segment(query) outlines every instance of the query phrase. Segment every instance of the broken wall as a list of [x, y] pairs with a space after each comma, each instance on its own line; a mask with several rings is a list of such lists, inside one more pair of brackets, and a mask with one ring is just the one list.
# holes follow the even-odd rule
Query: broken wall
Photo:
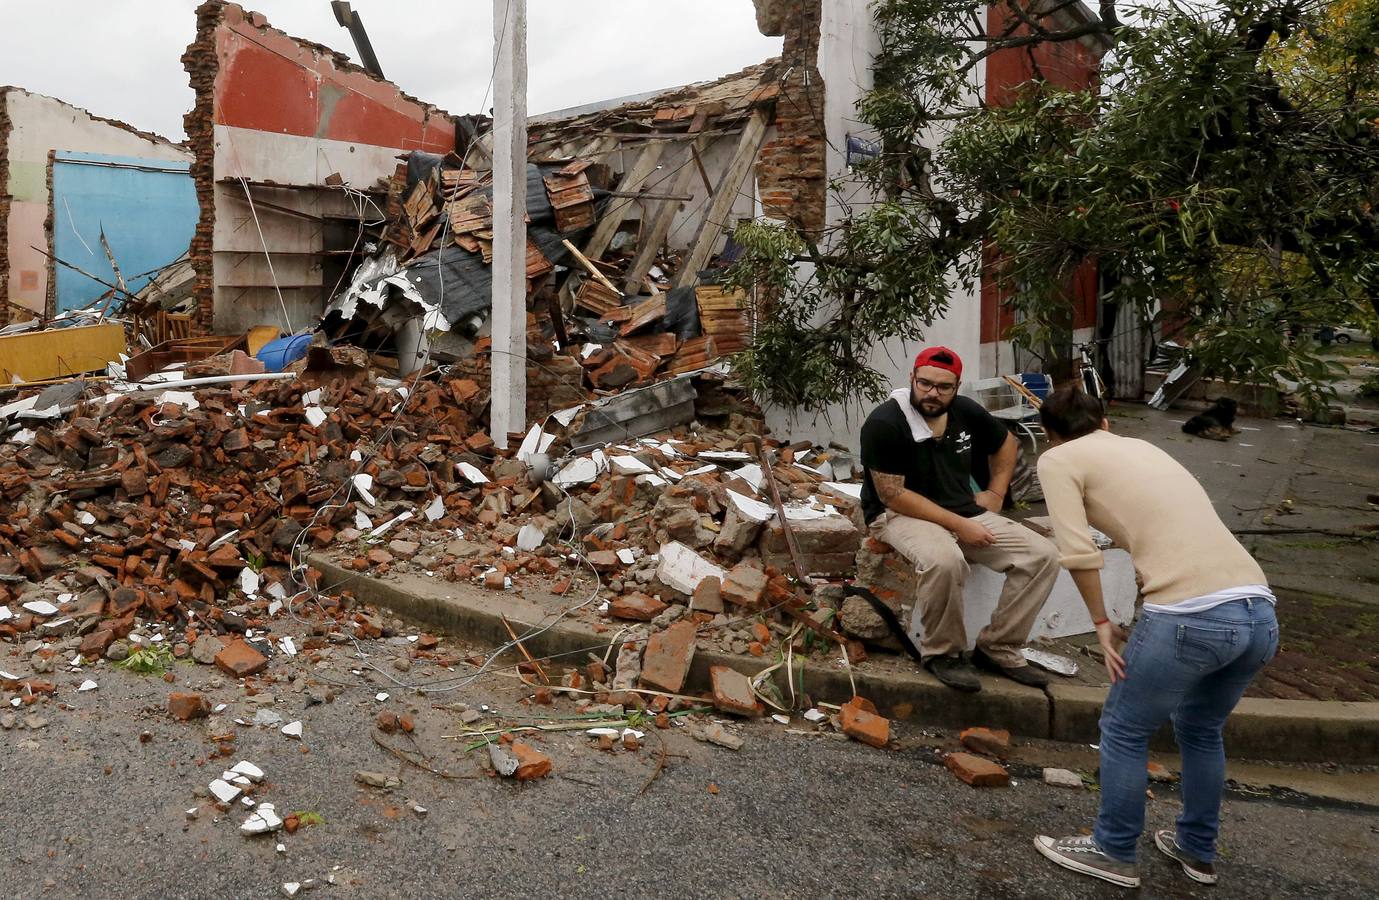
[[[782, 33], [797, 56], [783, 58], [788, 75], [777, 105], [777, 120], [786, 109], [796, 112], [795, 133], [787, 145], [800, 155], [802, 170], [783, 183], [793, 192], [789, 216], [805, 222], [816, 208], [826, 229], [873, 202], [871, 187], [848, 170], [846, 149], [849, 136], [875, 141], [877, 135], [857, 119], [857, 104], [872, 87], [872, 63], [880, 48], [869, 0], [832, 0], [823, 4], [757, 0], [758, 26], [766, 33]], [[867, 363], [895, 385], [905, 385], [913, 358], [922, 346], [939, 343], [952, 348], [973, 366], [980, 354], [980, 304], [977, 291], [966, 291], [954, 284], [947, 315], [933, 324], [922, 343], [893, 339], [874, 346]], [[837, 404], [818, 416], [802, 416], [795, 410], [773, 407], [766, 409], [767, 422], [775, 433], [826, 444], [831, 440], [856, 449], [859, 428], [872, 407], [868, 404]], [[971, 74], [969, 102], [976, 103], [986, 70], [980, 62]], [[810, 7], [818, 8], [817, 40], [809, 41]], [[823, 161], [824, 171], [816, 186], [810, 169], [816, 154]], [[763, 205], [767, 207], [768, 187], [762, 179]], [[941, 134], [927, 135], [926, 143], [937, 143]], [[826, 191], [829, 181], [837, 184], [837, 191]], [[777, 209], [786, 198], [774, 198]]]
[[274, 324], [286, 331], [298, 331], [314, 323], [354, 248], [361, 218], [381, 220], [385, 181], [396, 171], [398, 153], [415, 150], [442, 154], [455, 148], [455, 122], [448, 113], [411, 97], [330, 49], [271, 28], [263, 15], [220, 0], [209, 0], [197, 9], [197, 36], [182, 58], [197, 99], [185, 120], [201, 214], [192, 248], [198, 321], [201, 330], [232, 334], [258, 324]]
[[[103, 154], [157, 163], [185, 163], [191, 158], [187, 149], [155, 134], [141, 131], [129, 125], [95, 115], [59, 100], [15, 87], [0, 88], [0, 300], [0, 323], [31, 314], [40, 315], [52, 312], [55, 300], [54, 265], [34, 246], [53, 253], [53, 231], [57, 222], [68, 217], [66, 209], [52, 209], [52, 171], [54, 153]], [[99, 222], [79, 222], [76, 226], [88, 240], [99, 231]], [[113, 242], [114, 223], [106, 223]]]

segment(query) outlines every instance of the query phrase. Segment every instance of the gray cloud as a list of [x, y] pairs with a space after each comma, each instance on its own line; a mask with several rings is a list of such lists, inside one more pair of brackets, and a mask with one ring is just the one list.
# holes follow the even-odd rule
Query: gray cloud
[[[529, 112], [536, 113], [715, 78], [780, 53], [780, 40], [756, 32], [752, 0], [529, 0]], [[183, 138], [182, 117], [194, 100], [179, 58], [194, 36], [196, 0], [152, 0], [108, 5], [82, 0], [45, 0], [41, 3], [0, 0], [0, 83], [13, 84], [176, 139]], [[492, 6], [488, 0], [354, 0], [386, 75], [408, 93], [456, 113], [479, 112], [491, 72]], [[242, 4], [264, 13], [273, 27], [355, 56], [348, 33], [335, 23], [328, 0], [259, 0]]]

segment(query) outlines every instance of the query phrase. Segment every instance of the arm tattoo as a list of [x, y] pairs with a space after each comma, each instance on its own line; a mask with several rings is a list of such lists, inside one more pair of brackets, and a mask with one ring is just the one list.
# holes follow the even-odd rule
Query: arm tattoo
[[873, 484], [882, 503], [888, 506], [905, 491], [905, 476], [878, 472], [871, 472]]

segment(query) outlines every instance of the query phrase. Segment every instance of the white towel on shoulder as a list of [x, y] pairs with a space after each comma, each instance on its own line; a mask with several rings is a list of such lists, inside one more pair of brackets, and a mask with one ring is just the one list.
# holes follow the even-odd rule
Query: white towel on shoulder
[[890, 399], [896, 402], [910, 427], [913, 440], [918, 443], [932, 438], [933, 434], [927, 422], [919, 412], [915, 410], [910, 401], [911, 397], [910, 389], [906, 387], [891, 392]]

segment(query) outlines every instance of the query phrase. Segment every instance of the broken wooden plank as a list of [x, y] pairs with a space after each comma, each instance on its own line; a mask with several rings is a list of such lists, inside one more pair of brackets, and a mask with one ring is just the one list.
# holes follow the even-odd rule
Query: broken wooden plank
[[603, 316], [621, 307], [621, 294], [613, 290], [609, 290], [603, 283], [593, 280], [585, 280], [579, 288], [574, 297], [574, 304], [599, 316]]
[[[605, 209], [593, 234], [584, 248], [584, 255], [589, 258], [599, 258], [606, 252], [624, 217], [634, 200], [625, 197], [612, 200]], [[664, 140], [647, 144], [631, 168], [624, 176], [617, 189], [623, 193], [635, 193], [640, 189], [650, 175], [654, 173], [668, 143]]]
[[575, 258], [593, 277], [611, 292], [621, 298], [622, 294], [596, 266], [568, 240], [562, 238], [562, 243]]
[[675, 335], [668, 332], [659, 332], [627, 338], [625, 342], [648, 354], [662, 358], [672, 356], [677, 351], [679, 342]]
[[663, 294], [646, 301], [632, 308], [632, 314], [620, 330], [620, 336], [626, 336], [659, 320], [665, 316], [667, 307], [666, 296]]
[[[681, 207], [680, 201], [666, 200], [657, 207], [652, 215], [649, 225], [644, 225], [637, 252], [624, 280], [624, 290], [629, 294], [639, 292], [672, 225], [675, 215]], [[686, 193], [695, 172], [688, 159], [682, 163], [669, 192], [674, 195]], [[688, 148], [692, 158], [695, 151], [708, 146], [708, 136], [701, 136]]]
[[717, 187], [689, 252], [683, 262], [675, 283], [677, 287], [693, 284], [711, 256], [724, 229], [734, 201], [756, 158], [765, 136], [767, 126], [765, 113], [758, 108], [753, 113], [740, 139], [734, 154]]

